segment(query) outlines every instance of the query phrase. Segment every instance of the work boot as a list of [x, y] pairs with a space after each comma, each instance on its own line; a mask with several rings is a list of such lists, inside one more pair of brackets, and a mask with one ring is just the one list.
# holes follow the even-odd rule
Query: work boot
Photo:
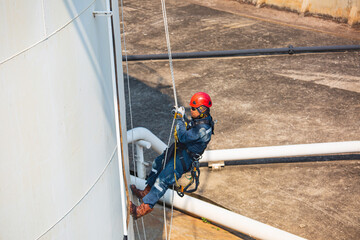
[[132, 184], [133, 185], [130, 185], [131, 190], [133, 193], [134, 194], [135, 194], [141, 201], [143, 197], [144, 197], [150, 192], [151, 188], [149, 185], [146, 186], [144, 190], [140, 190], [136, 188], [136, 186]]
[[138, 207], [130, 201], [130, 213], [133, 217], [135, 220], [149, 213], [153, 210], [150, 206], [149, 204], [145, 204], [143, 203], [139, 206]]

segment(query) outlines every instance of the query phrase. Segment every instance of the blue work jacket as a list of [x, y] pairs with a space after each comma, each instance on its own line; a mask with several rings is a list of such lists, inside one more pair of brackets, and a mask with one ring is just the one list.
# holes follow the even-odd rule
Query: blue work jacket
[[211, 139], [211, 137], [213, 130], [212, 124], [203, 123], [204, 120], [208, 120], [209, 123], [212, 123], [212, 117], [208, 115], [208, 117], [200, 119], [193, 119], [186, 127], [184, 119], [177, 119], [176, 124], [176, 129], [179, 142], [185, 145], [188, 150], [193, 153], [199, 154], [201, 155], [203, 153]]

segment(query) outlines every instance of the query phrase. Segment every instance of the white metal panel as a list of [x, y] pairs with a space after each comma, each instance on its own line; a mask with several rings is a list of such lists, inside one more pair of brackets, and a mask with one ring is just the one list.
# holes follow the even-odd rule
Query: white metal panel
[[104, 0], [81, 0], [83, 1], [64, 0], [60, 1], [56, 0], [42, 0], [44, 1], [43, 5], [45, 10], [44, 16], [46, 21], [46, 31], [48, 35], [52, 33], [66, 24], [73, 19], [80, 15], [82, 11], [90, 6], [91, 10], [97, 7], [104, 8]]
[[[103, 177], [94, 185], [113, 155], [116, 144], [109, 51], [106, 18], [93, 18], [91, 6], [74, 21], [49, 38], [10, 60], [0, 65], [0, 133], [0, 239], [36, 239], [45, 232], [44, 238], [63, 239], [61, 236], [84, 236], [80, 231], [89, 228], [88, 236], [111, 236], [117, 239], [122, 235], [120, 224], [107, 224], [121, 222], [119, 179], [117, 164], [111, 164]], [[94, 191], [84, 196], [93, 187]], [[96, 227], [98, 235], [93, 234]], [[24, 23], [23, 28], [29, 27]]]
[[116, 153], [111, 159], [109, 165], [101, 176], [98, 181], [85, 197], [73, 210], [68, 213], [68, 215], [47, 232], [40, 238], [41, 240], [52, 239], [84, 239], [88, 240], [111, 239], [123, 239], [123, 235], [120, 226], [122, 225], [121, 220], [118, 216], [118, 213], [121, 212], [120, 197], [118, 194], [114, 195], [114, 192], [118, 192], [119, 186], [119, 178]]
[[44, 26], [42, 6], [42, 0], [34, 0], [30, 1], [24, 0], [1, 0], [0, 5], [0, 62], [30, 46], [44, 37]]

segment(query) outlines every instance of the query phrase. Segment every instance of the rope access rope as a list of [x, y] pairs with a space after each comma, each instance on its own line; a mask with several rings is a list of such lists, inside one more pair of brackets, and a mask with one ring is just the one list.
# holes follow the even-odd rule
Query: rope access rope
[[[168, 155], [168, 151], [170, 144], [170, 140], [171, 142], [173, 127], [174, 129], [175, 118], [173, 118], [172, 125], [171, 127], [169, 136], [167, 146], [165, 153], [163, 164], [163, 169], [165, 168], [167, 156]], [[165, 201], [163, 201], [164, 220], [164, 225], [166, 240], [167, 238], [167, 229], [166, 218], [166, 214]], [[170, 204], [173, 205], [173, 204], [174, 203]], [[172, 214], [171, 217], [172, 219]], [[171, 225], [170, 228], [171, 230]]]
[[[127, 56], [126, 42], [125, 35], [126, 35], [124, 19], [123, 2], [123, 0], [120, 1], [121, 5], [121, 12], [122, 16], [121, 17], [123, 34], [123, 38], [126, 67], [126, 74], [128, 89], [128, 99], [129, 107], [130, 121], [131, 129], [133, 129], [133, 118], [132, 111], [131, 92], [130, 87], [129, 72]], [[134, 175], [137, 176], [137, 165], [135, 159], [134, 143], [132, 142], [131, 147], [132, 145], [132, 158], [134, 169]], [[141, 218], [141, 222], [143, 230], [144, 239], [146, 240], [146, 235], [145, 226], [143, 218]], [[135, 222], [137, 232], [139, 239], [141, 239], [140, 234], [139, 228], [136, 220]], [[138, 198], [136, 203], [140, 204], [140, 202]], [[133, 135], [133, 131], [130, 133], [132, 134], [132, 138], [134, 139]], [[135, 186], [136, 184], [136, 177], [135, 179]]]
[[[174, 99], [176, 110], [178, 107], [178, 103], [177, 99], [175, 81], [173, 68], [170, 41], [168, 27], [166, 11], [165, 0], [161, 0], [162, 6], [162, 10], [164, 23], [166, 40], [169, 59], [169, 63], [170, 69], [173, 88]], [[132, 125], [132, 112], [131, 108], [130, 89], [128, 70], [128, 65], [126, 48], [125, 35], [125, 30], [123, 16], [123, 4], [122, 0], [121, 0], [122, 18], [123, 26], [124, 42], [125, 58], [126, 62], [127, 78], [128, 83], [129, 101], [130, 111], [131, 123]], [[168, 150], [172, 136], [172, 132], [174, 127], [175, 119], [174, 117], [173, 119], [169, 137], [164, 159], [167, 159]], [[163, 201], [164, 217], [165, 235], [167, 240], [167, 233], [166, 214], [165, 201]], [[172, 200], [170, 228], [169, 234], [169, 238], [170, 240], [171, 232], [171, 228], [173, 216], [173, 200]], [[165, 167], [166, 160], [164, 163], [163, 167]], [[133, 157], [134, 155], [134, 150], [133, 152]]]
[[[165, 0], [161, 0], [162, 7], [162, 11], [164, 23], [165, 32], [167, 47], [169, 59], [169, 65], [171, 73], [172, 82], [175, 105], [176, 111], [178, 107], [178, 104], [176, 92], [176, 88], [174, 74], [172, 61], [172, 57], [170, 41], [167, 18]], [[170, 132], [170, 134], [164, 160], [167, 159], [168, 149], [169, 147], [173, 129], [175, 121], [175, 117], [174, 116]], [[167, 240], [167, 233], [166, 214], [165, 201], [163, 201], [164, 218], [164, 222], [165, 234]], [[171, 208], [171, 216], [169, 234], [169, 240], [170, 240], [171, 234], [171, 228], [173, 216], [173, 199], [172, 197]], [[163, 169], [165, 166], [166, 161], [164, 161]]]
[[175, 81], [173, 69], [172, 56], [170, 43], [170, 39], [169, 35], [167, 18], [166, 11], [165, 0], [161, 0], [162, 6], [162, 10], [164, 23], [166, 40], [169, 59], [169, 63], [171, 74], [172, 82], [173, 86], [173, 90], [175, 105], [176, 109], [178, 108], [178, 104], [176, 92]]

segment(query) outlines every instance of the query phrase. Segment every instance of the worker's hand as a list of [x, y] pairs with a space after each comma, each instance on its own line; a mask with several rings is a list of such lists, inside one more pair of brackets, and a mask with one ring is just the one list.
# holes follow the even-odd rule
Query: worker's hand
[[185, 108], [182, 106], [180, 106], [176, 111], [176, 118], [183, 118], [185, 115]]

